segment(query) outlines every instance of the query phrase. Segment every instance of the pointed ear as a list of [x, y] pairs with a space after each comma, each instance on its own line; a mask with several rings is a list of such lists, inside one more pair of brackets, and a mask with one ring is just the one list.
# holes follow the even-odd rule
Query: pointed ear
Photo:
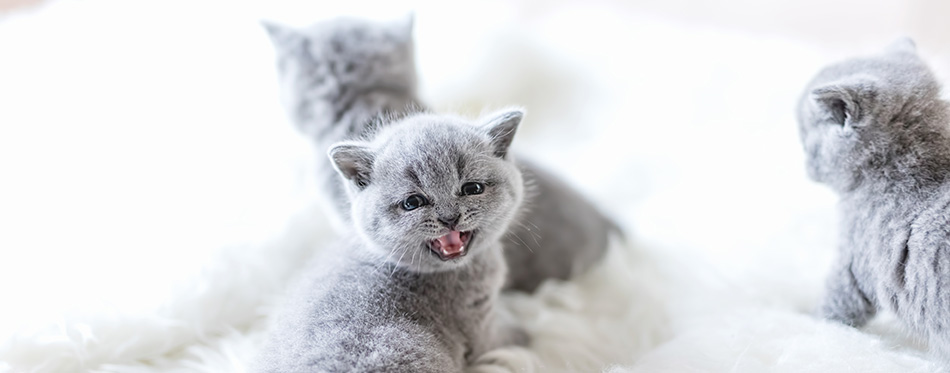
[[279, 48], [288, 48], [300, 44], [305, 40], [305, 36], [296, 30], [286, 26], [273, 22], [262, 20], [260, 22], [262, 26], [267, 32], [273, 44]]
[[509, 109], [490, 115], [483, 126], [487, 131], [491, 139], [491, 142], [494, 148], [494, 154], [498, 157], [505, 158], [514, 136], [521, 121], [524, 115], [524, 111], [520, 109]]
[[392, 30], [396, 31], [397, 34], [409, 40], [413, 39], [412, 38], [412, 34], [414, 26], [414, 19], [415, 17], [414, 12], [410, 12], [392, 23]]
[[887, 47], [886, 46], [886, 51], [890, 53], [909, 53], [916, 54], [916, 44], [911, 38], [907, 37], [903, 37], [893, 42]]
[[837, 86], [825, 86], [813, 90], [811, 94], [816, 106], [830, 118], [833, 123], [844, 126], [853, 120], [855, 112], [857, 108], [852, 97], [848, 91]]
[[364, 144], [353, 142], [336, 143], [329, 149], [328, 154], [334, 166], [341, 176], [354, 184], [357, 188], [361, 190], [369, 185], [374, 158], [373, 152]]
[[874, 80], [866, 77], [854, 77], [849, 79], [833, 82], [814, 89], [811, 93], [811, 97], [819, 109], [825, 112], [832, 122], [841, 126], [854, 126], [862, 120], [865, 114], [865, 109], [873, 102], [864, 102], [874, 98], [876, 89]]

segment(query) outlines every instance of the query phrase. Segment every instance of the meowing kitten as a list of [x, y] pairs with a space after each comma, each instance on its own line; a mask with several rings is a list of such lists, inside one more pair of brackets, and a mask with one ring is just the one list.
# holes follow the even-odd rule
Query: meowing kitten
[[456, 117], [416, 114], [382, 129], [369, 141], [350, 141], [336, 144], [328, 151], [352, 201], [351, 212], [354, 228], [344, 236], [344, 242], [321, 257], [320, 265], [289, 299], [293, 302], [279, 320], [261, 359], [261, 370], [268, 372], [338, 371], [389, 372], [458, 372], [487, 350], [509, 344], [526, 344], [526, 335], [522, 330], [503, 326], [495, 320], [493, 308], [507, 272], [500, 241], [519, 208], [524, 193], [522, 175], [506, 153], [522, 116], [522, 111], [509, 110], [474, 123]]
[[[277, 51], [283, 101], [288, 112], [299, 130], [311, 138], [320, 152], [334, 142], [362, 137], [373, 131], [375, 126], [387, 122], [374, 118], [400, 116], [423, 107], [416, 95], [416, 78], [413, 47], [411, 17], [401, 21], [387, 24], [351, 19], [340, 19], [319, 23], [302, 31], [270, 23], [265, 24]], [[511, 269], [506, 286], [531, 292], [546, 278], [566, 279], [589, 268], [601, 258], [606, 250], [609, 233], [620, 231], [615, 224], [578, 193], [554, 176], [527, 162], [518, 161], [519, 166], [529, 187], [525, 207], [513, 223], [504, 242], [506, 259]], [[328, 161], [321, 160], [317, 171], [331, 215], [342, 228], [348, 225], [348, 200]]]
[[862, 326], [881, 309], [893, 311], [903, 323], [920, 336], [929, 338], [934, 349], [950, 358], [950, 195], [950, 114], [947, 103], [940, 99], [940, 85], [924, 62], [917, 55], [912, 41], [902, 39], [881, 55], [850, 60], [827, 67], [810, 83], [799, 105], [799, 125], [810, 177], [831, 187], [839, 193], [841, 217], [839, 258], [827, 282], [827, 294], [820, 309], [824, 317], [854, 326]]

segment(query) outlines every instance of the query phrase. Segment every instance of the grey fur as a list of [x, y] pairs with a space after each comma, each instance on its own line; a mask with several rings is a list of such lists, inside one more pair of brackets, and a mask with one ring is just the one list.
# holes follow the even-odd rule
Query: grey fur
[[328, 215], [336, 228], [343, 229], [349, 225], [349, 204], [334, 168], [324, 154], [331, 144], [347, 139], [355, 139], [372, 132], [380, 116], [403, 113], [415, 103], [416, 80], [411, 18], [387, 24], [379, 24], [360, 20], [343, 18], [315, 24], [303, 31], [268, 22], [263, 23], [275, 46], [281, 98], [287, 112], [298, 130], [313, 141], [319, 152], [316, 171]]
[[[487, 350], [509, 344], [527, 344], [525, 331], [497, 322], [494, 307], [507, 272], [500, 240], [517, 212], [524, 195], [523, 179], [516, 165], [504, 155], [522, 115], [514, 109], [473, 124], [456, 116], [414, 115], [380, 130], [371, 141], [352, 141], [336, 144], [329, 150], [346, 182], [345, 188], [352, 201], [353, 230], [344, 235], [345, 241], [321, 257], [320, 264], [302, 284], [278, 321], [263, 355], [261, 370], [267, 372], [458, 372]], [[429, 249], [429, 242], [453, 230], [474, 232], [467, 246], [467, 255], [443, 261]], [[412, 194], [423, 194], [429, 203], [413, 210], [403, 209], [400, 203]], [[485, 192], [466, 196], [460, 192], [465, 182], [483, 182]], [[459, 218], [446, 224], [438, 219], [449, 214]]]
[[891, 310], [917, 335], [931, 339], [932, 348], [945, 357], [950, 357], [950, 178], [950, 114], [947, 103], [940, 99], [940, 86], [932, 73], [916, 53], [911, 40], [900, 40], [879, 55], [845, 61], [826, 68], [809, 84], [799, 104], [798, 119], [810, 177], [831, 187], [840, 195], [841, 226], [839, 256], [827, 283], [827, 293], [819, 311], [824, 317], [857, 327], [862, 326], [881, 309]]
[[[287, 109], [299, 130], [312, 139], [320, 152], [334, 142], [368, 136], [379, 126], [424, 107], [416, 95], [416, 78], [411, 31], [412, 19], [387, 24], [351, 19], [340, 19], [319, 23], [304, 30], [296, 30], [270, 23], [265, 24], [277, 50], [283, 98]], [[606, 250], [609, 233], [621, 233], [615, 223], [604, 215], [580, 194], [550, 173], [530, 163], [518, 161], [529, 190], [525, 209], [512, 226], [506, 241], [505, 257], [512, 269], [506, 287], [532, 292], [546, 278], [567, 279], [588, 269], [601, 258]], [[321, 159], [317, 169], [330, 215], [340, 228], [349, 225], [347, 199], [328, 161]], [[350, 66], [351, 74], [339, 66]]]

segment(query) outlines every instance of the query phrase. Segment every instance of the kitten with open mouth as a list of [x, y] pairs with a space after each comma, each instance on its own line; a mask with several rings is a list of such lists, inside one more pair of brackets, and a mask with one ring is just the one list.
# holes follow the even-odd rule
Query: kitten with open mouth
[[[313, 141], [319, 157], [314, 168], [320, 197], [325, 200], [322, 206], [340, 233], [352, 224], [351, 201], [330, 160], [323, 155], [331, 145], [341, 141], [361, 139], [394, 122], [393, 117], [400, 117], [424, 110], [428, 106], [418, 95], [412, 17], [390, 21], [375, 21], [347, 18], [326, 20], [301, 28], [265, 22], [264, 26], [275, 48], [281, 100], [289, 117], [300, 132]], [[566, 280], [585, 272], [602, 259], [611, 235], [622, 235], [621, 228], [590, 201], [558, 176], [523, 158], [513, 160], [522, 172], [526, 190], [526, 202], [508, 229], [504, 253], [510, 268], [505, 289], [532, 292], [549, 278]], [[421, 243], [441, 237], [448, 232], [437, 232]]]
[[384, 127], [368, 139], [336, 143], [329, 151], [330, 158], [344, 180], [351, 202], [353, 226], [341, 243], [323, 254], [309, 276], [289, 298], [291, 302], [279, 315], [261, 362], [261, 371], [460, 372], [488, 350], [510, 344], [527, 344], [528, 336], [521, 328], [499, 322], [493, 309], [508, 272], [500, 241], [519, 210], [524, 196], [524, 179], [507, 150], [524, 113], [514, 108], [474, 121], [453, 116], [426, 114], [415, 114]]

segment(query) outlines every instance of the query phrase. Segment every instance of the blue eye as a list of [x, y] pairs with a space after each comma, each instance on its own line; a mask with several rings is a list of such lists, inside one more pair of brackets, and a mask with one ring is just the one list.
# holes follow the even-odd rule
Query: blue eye
[[422, 195], [414, 194], [405, 199], [402, 203], [402, 208], [407, 211], [411, 211], [423, 206], [429, 202]]
[[463, 184], [461, 189], [462, 195], [473, 195], [482, 194], [484, 191], [484, 187], [481, 183], [473, 182], [470, 182]]

